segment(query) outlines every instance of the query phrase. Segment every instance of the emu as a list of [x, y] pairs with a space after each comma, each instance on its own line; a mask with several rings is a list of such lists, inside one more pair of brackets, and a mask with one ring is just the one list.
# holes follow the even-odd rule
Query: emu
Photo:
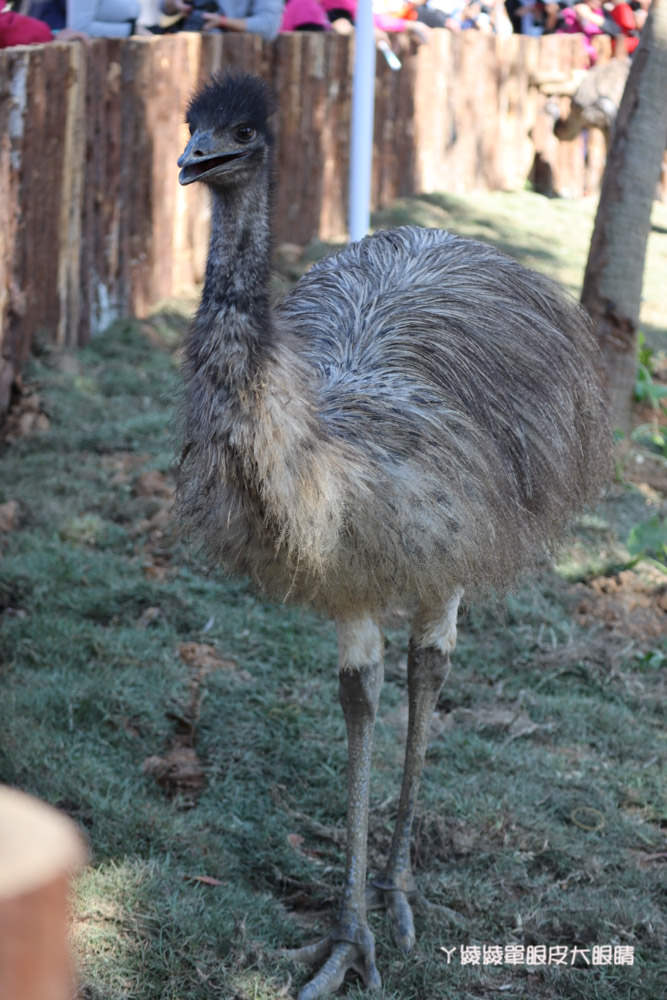
[[[569, 80], [546, 77], [536, 81], [541, 92], [552, 97], [545, 106], [545, 111], [554, 118], [554, 133], [560, 141], [573, 141], [587, 128], [598, 128], [603, 133], [607, 154], [610, 146], [611, 137], [630, 67], [630, 59], [618, 57], [584, 71], [574, 71]], [[568, 115], [562, 118], [556, 97], [569, 96], [571, 100]]]
[[463, 593], [503, 592], [545, 547], [554, 544], [572, 514], [596, 497], [607, 472], [609, 439], [595, 347], [585, 315], [554, 284], [487, 246], [442, 231], [408, 226], [366, 237], [314, 265], [275, 309], [269, 299], [272, 179], [272, 97], [260, 78], [241, 75], [215, 77], [191, 99], [186, 117], [191, 137], [178, 162], [180, 184], [202, 181], [212, 196], [212, 226], [203, 295], [184, 348], [184, 439], [178, 479], [177, 516], [227, 570], [249, 575], [261, 592], [282, 601], [308, 603], [336, 621], [339, 647], [339, 693], [347, 730], [349, 756], [346, 871], [339, 917], [327, 938], [288, 954], [321, 967], [299, 994], [299, 1000], [313, 1000], [336, 991], [351, 968], [373, 989], [381, 986], [366, 912], [366, 851], [372, 737], [383, 674], [382, 614], [393, 607], [409, 608], [413, 620], [408, 655], [409, 719], [403, 778], [393, 839], [385, 869], [371, 885], [386, 907], [397, 944], [407, 951], [415, 944], [410, 838], [430, 719], [455, 646], [457, 610]]

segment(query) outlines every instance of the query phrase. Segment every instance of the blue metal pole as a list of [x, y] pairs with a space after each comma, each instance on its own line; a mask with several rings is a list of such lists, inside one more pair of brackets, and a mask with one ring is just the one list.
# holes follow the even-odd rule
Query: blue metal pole
[[355, 24], [355, 49], [350, 149], [349, 200], [349, 232], [351, 241], [359, 240], [368, 232], [370, 225], [370, 202], [374, 115], [375, 59], [375, 49], [372, 10], [372, 0], [359, 0]]

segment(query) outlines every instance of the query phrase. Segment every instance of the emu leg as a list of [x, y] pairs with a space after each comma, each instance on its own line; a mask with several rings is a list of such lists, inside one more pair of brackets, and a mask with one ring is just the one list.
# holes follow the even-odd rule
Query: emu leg
[[[337, 924], [326, 938], [310, 946], [286, 953], [293, 960], [315, 963], [327, 959], [319, 972], [300, 992], [297, 1000], [311, 1000], [331, 994], [340, 986], [348, 970], [357, 971], [368, 989], [380, 989], [381, 981], [375, 962], [374, 938], [367, 924], [365, 892], [369, 793], [373, 731], [383, 675], [380, 632], [374, 624], [366, 622], [359, 629], [340, 627], [341, 666], [339, 692], [346, 723], [348, 742], [348, 797], [346, 875], [340, 914]], [[367, 659], [372, 653], [373, 661], [357, 666], [360, 650]]]
[[450, 651], [454, 649], [456, 634], [456, 616], [462, 591], [457, 591], [447, 605], [444, 618], [439, 621], [436, 627], [422, 628], [411, 638], [408, 653], [408, 681], [409, 711], [404, 770], [398, 812], [388, 861], [383, 875], [373, 881], [373, 887], [388, 911], [395, 943], [404, 951], [409, 951], [415, 943], [414, 921], [409, 899], [415, 890], [410, 858], [410, 841], [421, 775], [423, 770], [431, 718], [442, 686], [450, 667]]

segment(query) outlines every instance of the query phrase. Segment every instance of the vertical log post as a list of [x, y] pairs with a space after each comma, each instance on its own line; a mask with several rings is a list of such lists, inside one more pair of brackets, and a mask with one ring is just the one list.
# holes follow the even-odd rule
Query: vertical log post
[[0, 997], [15, 1000], [72, 1000], [74, 993], [74, 978], [68, 938], [68, 894], [70, 875], [85, 862], [86, 850], [78, 830], [70, 820], [49, 806], [16, 790], [0, 786]]

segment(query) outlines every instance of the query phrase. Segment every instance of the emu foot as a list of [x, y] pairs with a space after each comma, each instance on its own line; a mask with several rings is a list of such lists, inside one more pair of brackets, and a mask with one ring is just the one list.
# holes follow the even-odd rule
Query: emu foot
[[395, 944], [404, 952], [409, 952], [414, 946], [416, 940], [413, 915], [410, 899], [416, 895], [416, 888], [411, 873], [402, 873], [396, 877], [382, 876], [373, 880], [367, 891], [366, 898], [366, 909], [377, 909], [382, 908], [386, 910]]
[[316, 964], [326, 960], [318, 972], [303, 988], [298, 995], [297, 1000], [312, 1000], [328, 996], [336, 991], [342, 983], [347, 972], [352, 969], [361, 977], [367, 989], [376, 990], [381, 989], [381, 979], [375, 963], [375, 950], [374, 937], [366, 924], [358, 924], [353, 928], [339, 929], [311, 945], [282, 952], [284, 956], [294, 961], [310, 964]]

